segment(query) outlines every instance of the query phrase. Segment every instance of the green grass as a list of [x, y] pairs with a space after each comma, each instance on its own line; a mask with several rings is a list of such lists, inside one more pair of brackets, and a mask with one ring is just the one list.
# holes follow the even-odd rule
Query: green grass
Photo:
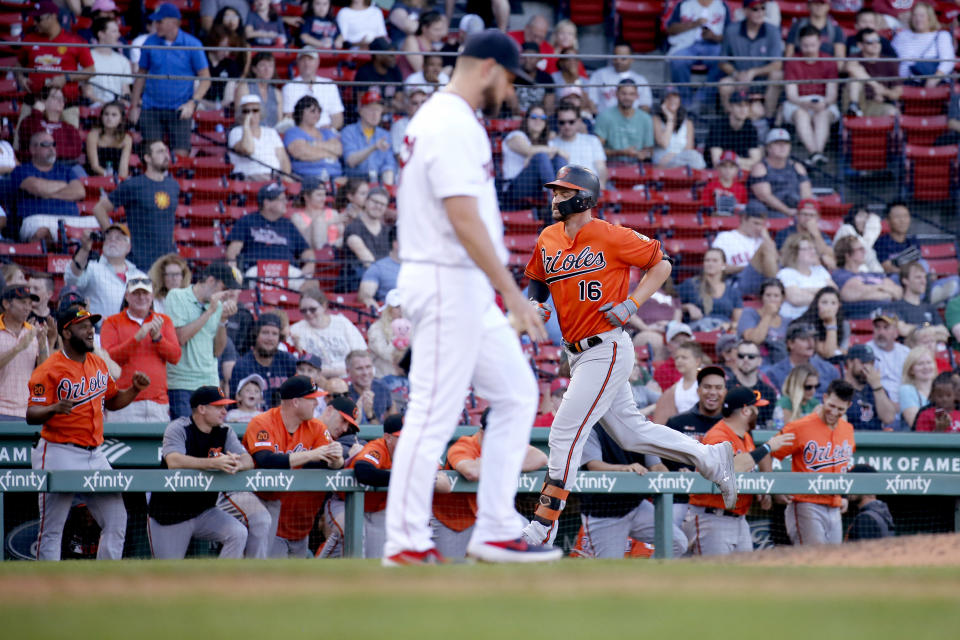
[[955, 637], [960, 615], [960, 573], [955, 569], [833, 569], [742, 567], [708, 563], [635, 561], [604, 562], [568, 561], [546, 567], [460, 566], [384, 570], [372, 561], [282, 561], [258, 563], [203, 561], [180, 562], [66, 563], [57, 564], [11, 563], [0, 564], [0, 615], [4, 638], [107, 638], [179, 640], [189, 638], [447, 638], [455, 640], [517, 638], [541, 640], [614, 637], [689, 638], [921, 639]]

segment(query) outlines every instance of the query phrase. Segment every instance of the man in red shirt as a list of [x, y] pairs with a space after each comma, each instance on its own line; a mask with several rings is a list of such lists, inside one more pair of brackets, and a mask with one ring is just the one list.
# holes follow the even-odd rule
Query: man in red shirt
[[[540, 53], [545, 55], [554, 54], [556, 49], [546, 40], [550, 29], [549, 21], [542, 15], [536, 14], [531, 17], [522, 31], [512, 31], [508, 33], [517, 43], [521, 48], [525, 42], [530, 42], [538, 45]], [[542, 59], [537, 67], [549, 71], [556, 71], [556, 58]], [[552, 66], [552, 70], [548, 68]]]
[[134, 368], [144, 371], [152, 381], [152, 385], [123, 410], [109, 412], [106, 422], [166, 422], [170, 419], [167, 386], [166, 365], [180, 362], [181, 349], [172, 320], [167, 316], [153, 311], [153, 294], [151, 280], [146, 277], [135, 277], [127, 280], [125, 298], [126, 308], [119, 313], [106, 318], [101, 329], [101, 345], [122, 369], [118, 384], [122, 387], [127, 386], [132, 379]]
[[[797, 135], [809, 154], [808, 165], [822, 165], [828, 162], [823, 152], [827, 144], [831, 125], [839, 119], [837, 78], [838, 72], [837, 62], [817, 60], [822, 57], [830, 57], [819, 50], [821, 43], [819, 30], [810, 24], [799, 31], [800, 53], [793, 56], [798, 60], [790, 60], [785, 64], [784, 77], [786, 81], [786, 101], [783, 108], [783, 119], [796, 127]], [[820, 80], [823, 82], [801, 83], [789, 83], [793, 80]]]
[[49, 86], [62, 88], [67, 105], [75, 104], [80, 96], [79, 81], [85, 81], [87, 76], [70, 78], [68, 73], [80, 69], [93, 72], [94, 64], [89, 47], [57, 46], [63, 44], [86, 44], [79, 36], [64, 31], [57, 20], [58, 6], [50, 0], [42, 0], [33, 13], [36, 23], [34, 32], [26, 35], [23, 39], [25, 46], [21, 55], [23, 66], [40, 70], [45, 73], [19, 74], [21, 86], [32, 93], [39, 94], [42, 87]]

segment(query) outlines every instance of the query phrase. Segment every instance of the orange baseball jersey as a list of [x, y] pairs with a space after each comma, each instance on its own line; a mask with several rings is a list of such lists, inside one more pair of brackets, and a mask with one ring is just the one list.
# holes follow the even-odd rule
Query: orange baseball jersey
[[538, 239], [537, 245], [525, 269], [526, 277], [548, 284], [564, 339], [572, 342], [611, 330], [611, 326], [598, 310], [605, 302], [620, 303], [629, 296], [630, 267], [650, 269], [663, 259], [660, 243], [628, 228], [612, 225], [605, 221], [594, 219], [584, 225], [572, 241], [567, 235], [562, 222], [555, 223], [543, 230]]
[[[388, 447], [382, 437], [367, 443], [348, 463], [346, 468], [354, 469], [356, 463], [360, 461], [368, 463], [381, 470], [388, 470], [392, 468], [392, 459]], [[388, 494], [384, 491], [366, 493], [364, 497], [364, 511], [370, 513], [385, 510]]]
[[[706, 445], [716, 444], [727, 441], [732, 443], [735, 456], [741, 453], [749, 453], [755, 449], [755, 445], [749, 432], [742, 438], [734, 432], [735, 431], [722, 420], [717, 423], [704, 435], [702, 443]], [[688, 500], [691, 505], [714, 508], [724, 509], [723, 498], [718, 494], [692, 494]], [[751, 506], [754, 496], [750, 494], [740, 494], [733, 510], [737, 515], [745, 515]]]
[[[313, 419], [302, 422], [294, 432], [290, 433], [283, 423], [279, 406], [256, 416], [249, 423], [243, 436], [243, 445], [252, 455], [260, 451], [268, 451], [285, 454], [306, 451], [333, 442], [326, 425], [318, 419]], [[288, 540], [299, 540], [306, 536], [312, 528], [315, 516], [322, 506], [327, 494], [321, 492], [258, 492], [258, 496], [265, 500], [281, 500], [281, 507], [277, 535]]]
[[42, 426], [41, 435], [48, 442], [77, 444], [83, 446], [100, 446], [103, 442], [104, 402], [118, 393], [118, 387], [103, 359], [92, 353], [87, 353], [82, 364], [67, 357], [61, 350], [47, 358], [33, 373], [29, 381], [29, 406], [48, 406], [63, 400], [69, 400], [75, 403], [71, 413], [54, 415]]
[[[850, 467], [855, 447], [853, 426], [841, 416], [835, 429], [831, 429], [822, 420], [817, 410], [810, 414], [788, 424], [780, 431], [784, 433], [795, 433], [795, 440], [792, 446], [781, 448], [771, 454], [779, 459], [791, 455], [791, 471], [802, 472], [843, 473]], [[793, 495], [794, 501], [821, 504], [833, 507], [840, 507], [842, 500], [840, 495]]]
[[[434, 494], [433, 509], [434, 515], [440, 522], [453, 531], [464, 531], [475, 523], [477, 511], [477, 499], [475, 493]], [[477, 460], [481, 455], [480, 430], [476, 434], [461, 437], [448, 449], [445, 469], [454, 470], [459, 463], [465, 460]]]

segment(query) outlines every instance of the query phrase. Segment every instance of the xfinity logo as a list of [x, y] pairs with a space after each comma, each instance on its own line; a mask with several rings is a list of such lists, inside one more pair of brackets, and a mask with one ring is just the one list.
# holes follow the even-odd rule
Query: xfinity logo
[[82, 482], [84, 489], [91, 492], [104, 491], [129, 491], [129, 490], [135, 475], [123, 473], [119, 471], [111, 472], [102, 472], [98, 471], [91, 474], [87, 474], [83, 476]]
[[353, 476], [352, 474], [347, 474], [340, 472], [336, 472], [338, 473], [330, 475], [325, 478], [326, 488], [332, 490], [354, 489], [360, 486]]
[[831, 494], [846, 494], [850, 492], [854, 484], [854, 480], [849, 480], [838, 474], [830, 478], [825, 474], [820, 474], [816, 478], [808, 480], [808, 488], [811, 493], [816, 494], [826, 493]]
[[754, 493], [754, 492], [766, 494], [771, 494], [776, 480], [762, 476], [757, 476], [746, 474], [739, 474], [737, 477], [737, 486], [739, 491]]
[[293, 483], [295, 476], [292, 474], [279, 473], [267, 475], [260, 471], [246, 477], [246, 488], [252, 491], [277, 490], [288, 491]]
[[186, 489], [193, 490], [209, 491], [213, 480], [213, 476], [209, 474], [187, 475], [182, 475], [179, 470], [172, 474], [168, 474], [164, 476], [164, 484], [165, 488], [173, 492]]
[[46, 480], [46, 473], [26, 472], [16, 473], [8, 469], [5, 474], [0, 475], [0, 492], [5, 492], [11, 489], [20, 488], [27, 488], [39, 491], [43, 490]]
[[529, 492], [531, 493], [538, 492], [542, 484], [542, 480], [534, 476], [524, 474], [519, 477], [518, 488], [520, 492]]
[[932, 483], [932, 479], [927, 479], [921, 476], [917, 476], [914, 478], [906, 478], [899, 474], [886, 480], [886, 487], [887, 491], [893, 494], [897, 494], [901, 491], [917, 491], [926, 494]]
[[588, 476], [582, 475], [578, 476], [574, 484], [573, 491], [582, 492], [594, 492], [601, 491], [609, 493], [613, 490], [616, 484], [616, 478], [604, 474], [597, 476]]
[[657, 493], [690, 493], [692, 489], [695, 479], [692, 474], [680, 474], [670, 477], [665, 477], [661, 472], [655, 475], [649, 474], [644, 476], [647, 480], [651, 491]]

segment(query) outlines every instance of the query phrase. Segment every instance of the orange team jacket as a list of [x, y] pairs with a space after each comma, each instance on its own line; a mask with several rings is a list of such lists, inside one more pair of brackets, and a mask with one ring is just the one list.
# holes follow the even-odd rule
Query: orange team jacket
[[48, 406], [65, 399], [73, 401], [75, 405], [70, 413], [53, 415], [42, 427], [41, 436], [50, 443], [70, 443], [85, 446], [100, 446], [103, 442], [104, 402], [118, 393], [118, 385], [110, 375], [103, 359], [92, 353], [87, 353], [82, 364], [67, 357], [61, 350], [46, 359], [33, 373], [29, 381], [29, 406]]
[[[749, 432], [742, 438], [733, 431], [722, 419], [712, 427], [704, 436], [702, 441], [704, 445], [716, 444], [727, 441], [733, 444], [734, 455], [751, 452], [755, 449], [755, 445]], [[689, 503], [696, 506], [724, 509], [722, 496], [711, 494], [694, 494], [690, 496]], [[738, 498], [734, 508], [732, 511], [739, 515], [745, 515], [751, 506], [753, 498], [752, 494], [741, 494]]]
[[122, 369], [118, 384], [122, 387], [130, 386], [135, 371], [142, 371], [150, 377], [151, 385], [136, 397], [138, 401], [148, 400], [161, 404], [168, 404], [166, 365], [179, 363], [181, 355], [181, 349], [172, 320], [165, 315], [152, 312], [144, 319], [145, 323], [152, 322], [155, 316], [160, 315], [163, 319], [161, 339], [155, 342], [149, 334], [140, 341], [135, 340], [135, 336], [142, 326], [131, 318], [126, 311], [122, 311], [103, 320], [101, 331], [101, 345]]
[[[302, 422], [292, 434], [284, 427], [279, 406], [256, 416], [249, 423], [243, 436], [243, 445], [252, 455], [262, 451], [285, 454], [307, 451], [330, 443], [332, 439], [325, 424], [316, 418]], [[263, 500], [281, 500], [281, 511], [278, 526], [277, 535], [289, 540], [300, 540], [308, 534], [312, 528], [315, 516], [323, 504], [327, 494], [320, 492], [260, 492], [256, 494]]]
[[[435, 494], [433, 502], [433, 512], [438, 521], [453, 531], [464, 531], [475, 523], [477, 511], [477, 498], [475, 493], [449, 493], [447, 494]], [[480, 458], [481, 452], [480, 431], [475, 434], [461, 437], [448, 449], [446, 464], [443, 469], [455, 470], [457, 464], [466, 460], [474, 460]]]
[[[820, 417], [817, 411], [810, 414], [788, 424], [782, 429], [780, 433], [794, 433], [796, 437], [793, 446], [783, 447], [771, 454], [780, 459], [791, 455], [791, 472], [844, 473], [850, 465], [855, 447], [853, 426], [841, 416], [837, 425], [832, 431]], [[794, 501], [821, 504], [833, 507], [840, 507], [842, 500], [840, 495], [793, 495]]]
[[[368, 463], [381, 470], [388, 470], [392, 468], [392, 459], [388, 448], [383, 438], [378, 438], [367, 443], [347, 464], [346, 468], [353, 469], [356, 463], [360, 461]], [[364, 494], [364, 512], [371, 513], [380, 511], [386, 508], [387, 496], [387, 491], [377, 491]]]
[[584, 225], [572, 240], [567, 236], [562, 222], [555, 223], [543, 230], [538, 239], [537, 245], [525, 269], [525, 276], [548, 285], [564, 339], [571, 342], [611, 330], [611, 326], [598, 310], [606, 302], [617, 304], [629, 297], [630, 267], [650, 269], [663, 259], [660, 243], [626, 227], [612, 225], [605, 221], [594, 219]]

